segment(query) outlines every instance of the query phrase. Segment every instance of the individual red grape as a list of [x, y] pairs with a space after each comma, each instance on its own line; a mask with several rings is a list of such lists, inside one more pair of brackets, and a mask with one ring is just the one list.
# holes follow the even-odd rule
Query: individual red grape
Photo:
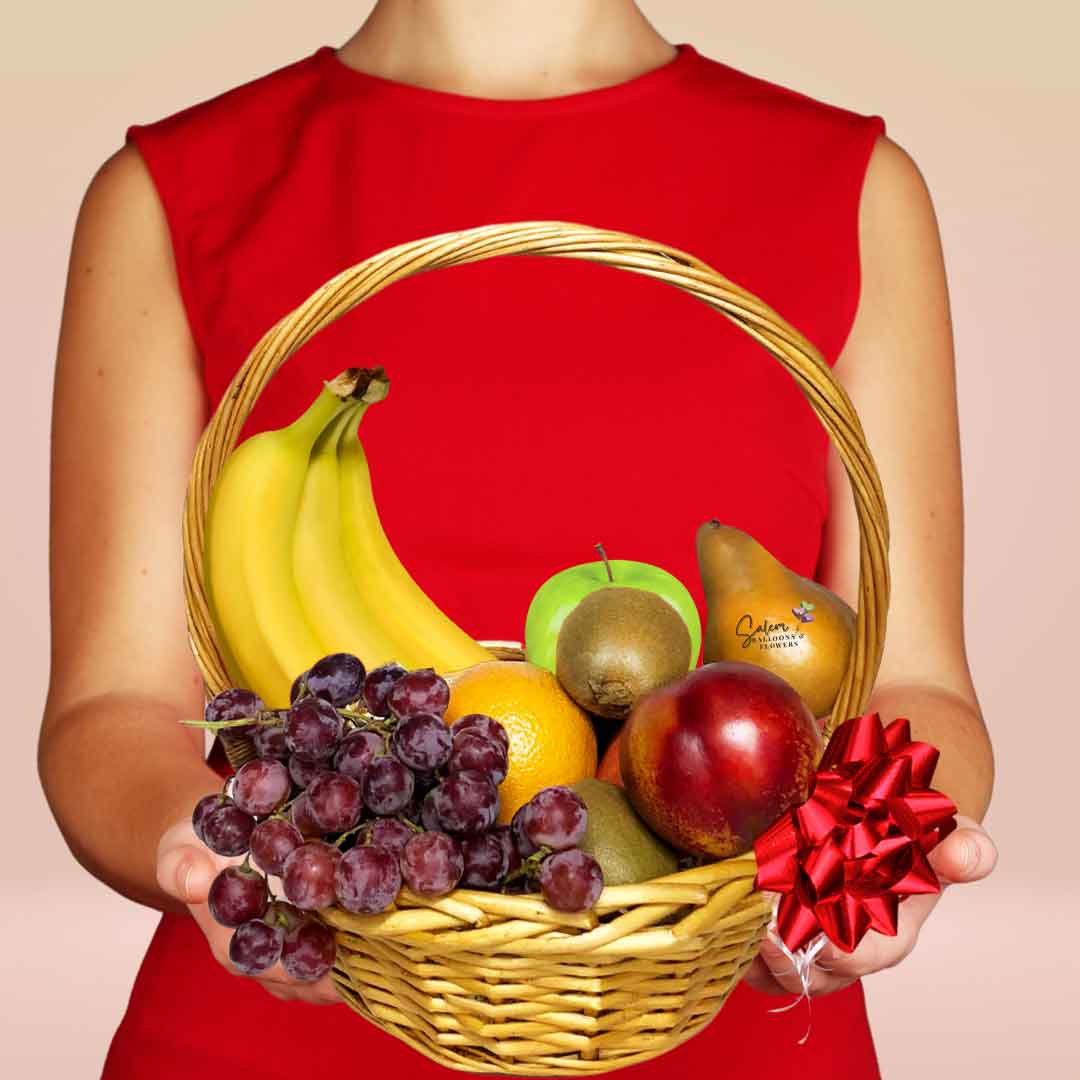
[[287, 766], [291, 779], [298, 787], [306, 789], [317, 776], [328, 769], [327, 761], [309, 761], [293, 753], [289, 757]]
[[255, 758], [241, 766], [235, 777], [232, 793], [233, 800], [240, 809], [255, 816], [270, 814], [286, 801], [291, 789], [291, 782], [288, 770], [283, 763], [273, 758]]
[[363, 845], [354, 847], [343, 856], [336, 869], [335, 892], [338, 902], [348, 911], [359, 914], [371, 914], [386, 910], [395, 901], [401, 886], [402, 875], [397, 853], [388, 847]]
[[230, 866], [222, 870], [215, 878], [210, 887], [207, 901], [211, 915], [221, 925], [234, 928], [251, 919], [260, 918], [266, 911], [269, 900], [266, 878], [255, 870], [244, 866]]
[[[206, 703], [204, 710], [204, 722], [215, 723], [249, 718], [255, 720], [260, 712], [266, 710], [262, 700], [250, 690], [232, 687], [221, 692]], [[256, 725], [240, 725], [224, 729], [229, 735], [246, 735], [251, 733], [255, 726]]]
[[491, 834], [497, 837], [507, 854], [507, 874], [513, 873], [521, 866], [522, 858], [513, 837], [511, 827], [507, 825], [497, 825], [491, 830]]
[[230, 800], [226, 800], [223, 804], [205, 814], [202, 820], [202, 838], [207, 847], [219, 855], [228, 856], [242, 855], [248, 850], [251, 834], [255, 825], [255, 819], [249, 814], [244, 812]]
[[354, 655], [347, 653], [335, 653], [322, 658], [314, 664], [307, 674], [305, 679], [308, 692], [338, 707], [345, 707], [361, 698], [366, 674], [363, 663]]
[[336, 771], [351, 777], [358, 782], [362, 783], [365, 771], [375, 757], [385, 754], [385, 741], [383, 736], [376, 732], [368, 730], [358, 730], [349, 733], [341, 742], [335, 754], [333, 763]]
[[262, 757], [274, 758], [284, 761], [291, 756], [285, 740], [284, 718], [288, 712], [283, 710], [278, 714], [282, 718], [281, 722], [270, 725], [259, 724], [251, 735], [253, 745], [257, 756]]
[[449, 702], [450, 693], [449, 684], [432, 669], [427, 668], [411, 671], [394, 682], [387, 697], [387, 704], [392, 714], [400, 720], [419, 713], [431, 713], [439, 717], [444, 715]]
[[450, 732], [445, 723], [440, 717], [429, 713], [415, 713], [403, 719], [395, 726], [390, 742], [391, 752], [407, 767], [417, 772], [429, 773], [445, 765], [450, 758], [453, 744]]
[[388, 848], [399, 855], [405, 846], [416, 832], [403, 822], [395, 818], [382, 817], [376, 819], [370, 826], [365, 828], [365, 842], [373, 846], [379, 846]]
[[540, 886], [546, 902], [557, 910], [573, 912], [587, 910], [594, 906], [604, 886], [603, 874], [599, 865], [594, 858], [577, 848], [559, 851], [543, 860], [540, 870]]
[[435, 800], [436, 788], [428, 792], [422, 799], [420, 813], [420, 823], [426, 831], [440, 832], [445, 831], [438, 816]]
[[433, 793], [433, 805], [439, 821], [447, 832], [462, 835], [478, 834], [487, 830], [494, 825], [498, 812], [498, 794], [495, 785], [484, 775], [474, 772], [464, 772], [448, 777]]
[[263, 917], [263, 921], [288, 933], [303, 923], [308, 917], [287, 901], [275, 900], [270, 903]]
[[363, 802], [375, 815], [388, 816], [402, 812], [410, 803], [414, 792], [414, 778], [412, 772], [394, 756], [384, 755], [374, 759], [366, 770], [362, 784]]
[[499, 785], [506, 777], [508, 766], [507, 754], [500, 742], [474, 731], [466, 731], [454, 736], [452, 749], [446, 771], [451, 774], [467, 771], [477, 771], [487, 775], [495, 785]]
[[240, 925], [233, 934], [229, 944], [229, 956], [232, 963], [243, 975], [257, 975], [273, 967], [281, 957], [285, 934], [281, 928], [273, 926], [260, 919], [253, 919]]
[[461, 849], [457, 842], [447, 834], [436, 832], [422, 832], [414, 835], [406, 845], [401, 857], [401, 872], [406, 883], [413, 892], [426, 897], [441, 896], [451, 891], [461, 878], [465, 866]]
[[555, 851], [567, 850], [579, 844], [584, 837], [588, 821], [587, 809], [583, 800], [569, 788], [562, 786], [554, 786], [543, 789], [526, 804], [522, 817], [522, 828], [529, 841], [538, 848], [546, 846]]
[[221, 793], [214, 793], [201, 798], [196, 804], [192, 814], [192, 824], [194, 832], [199, 839], [206, 843], [202, 830], [204, 820], [209, 813], [228, 802], [227, 798]]
[[333, 771], [324, 771], [312, 781], [307, 789], [306, 796], [312, 818], [328, 833], [339, 833], [349, 830], [359, 821], [363, 808], [360, 785], [352, 778]]
[[334, 879], [337, 866], [343, 856], [338, 849], [320, 840], [309, 840], [292, 852], [287, 858], [283, 867], [282, 884], [284, 892], [289, 901], [301, 910], [313, 910], [331, 905], [334, 900]]
[[287, 745], [291, 753], [311, 761], [325, 761], [332, 756], [342, 735], [343, 721], [334, 706], [319, 698], [309, 696], [301, 699], [290, 708], [285, 724]]
[[301, 793], [292, 804], [290, 810], [290, 815], [292, 822], [300, 831], [305, 838], [318, 837], [322, 835], [322, 829], [314, 819], [308, 804], [306, 793]]
[[363, 690], [363, 700], [368, 711], [377, 717], [388, 717], [390, 713], [387, 698], [393, 685], [407, 673], [407, 669], [396, 663], [388, 663], [369, 672], [366, 677]]
[[524, 819], [527, 803], [521, 806], [514, 814], [511, 820], [510, 831], [515, 848], [522, 859], [527, 858], [536, 852], [538, 848], [529, 839], [524, 830]]
[[278, 877], [282, 875], [285, 859], [298, 847], [304, 843], [304, 837], [300, 830], [291, 822], [281, 817], [270, 817], [256, 825], [250, 838], [250, 850], [252, 862], [267, 874]]
[[503, 725], [491, 717], [485, 714], [473, 713], [461, 717], [451, 725], [451, 733], [454, 738], [466, 732], [476, 733], [501, 743], [505, 751], [509, 754], [509, 737]]
[[496, 888], [506, 875], [509, 868], [509, 849], [513, 844], [505, 845], [499, 834], [492, 831], [475, 836], [466, 836], [461, 839], [460, 846], [464, 862], [464, 867], [461, 879], [463, 885], [481, 888]]
[[333, 933], [329, 928], [313, 919], [306, 919], [300, 925], [286, 933], [282, 949], [281, 962], [284, 969], [291, 978], [306, 982], [315, 981], [330, 972], [336, 957], [336, 941]]

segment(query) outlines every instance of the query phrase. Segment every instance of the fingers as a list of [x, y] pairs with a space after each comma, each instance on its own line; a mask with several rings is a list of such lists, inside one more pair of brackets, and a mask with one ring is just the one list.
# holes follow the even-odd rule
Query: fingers
[[[773, 943], [766, 941], [762, 945], [758, 955], [742, 980], [753, 989], [765, 994], [802, 996], [803, 986], [790, 960]], [[829, 971], [815, 963], [810, 970], [808, 991], [811, 997], [820, 997], [849, 986], [857, 976], [847, 971], [845, 966], [839, 964], [834, 970], [831, 963], [825, 964]]]
[[789, 958], [785, 956], [781, 949], [770, 940], [764, 940], [759, 950], [758, 958], [762, 963], [777, 988], [774, 992], [796, 994], [802, 993], [802, 984]]
[[266, 991], [278, 1000], [287, 1001], [300, 1001], [319, 1006], [344, 1004], [344, 1002], [328, 975], [315, 982], [301, 982], [291, 979], [278, 964], [263, 975], [254, 977]]
[[[229, 944], [233, 931], [218, 924], [210, 913], [206, 902], [213, 879], [224, 866], [241, 862], [240, 857], [228, 858], [215, 855], [196, 838], [189, 819], [185, 819], [171, 826], [162, 836], [158, 846], [156, 870], [158, 884], [166, 893], [187, 905], [191, 915], [204, 934], [214, 957], [229, 973], [237, 977], [250, 977], [260, 984], [266, 991], [279, 1000], [297, 1000], [316, 1005], [344, 1004], [329, 975], [313, 983], [293, 980], [279, 963], [258, 976], [243, 976], [229, 960]], [[280, 885], [272, 877], [269, 883]]]
[[958, 817], [958, 828], [951, 833], [930, 853], [929, 860], [944, 884], [973, 882], [984, 878], [992, 872], [997, 862], [998, 854], [996, 846], [987, 832], [970, 818]]
[[209, 912], [207, 904], [189, 905], [190, 913], [203, 932], [213, 955], [220, 965], [230, 974], [238, 978], [252, 979], [275, 998], [285, 1001], [297, 1000], [318, 1005], [342, 1004], [342, 1000], [329, 976], [325, 976], [315, 982], [304, 982], [293, 979], [279, 962], [261, 974], [248, 976], [238, 971], [229, 958], [229, 943], [234, 931], [217, 923]]
[[[846, 953], [830, 943], [822, 949], [809, 973], [809, 992], [811, 996], [821, 996], [843, 988], [860, 978], [900, 963], [914, 948], [921, 926], [940, 899], [940, 893], [907, 897], [899, 907], [897, 933], [891, 936], [870, 931], [852, 953]], [[986, 831], [971, 818], [957, 816], [958, 827], [930, 853], [929, 860], [944, 885], [977, 881], [989, 875], [995, 867], [998, 855], [996, 846]], [[761, 945], [755, 960], [743, 977], [747, 985], [762, 993], [801, 995], [803, 987], [791, 961], [777, 945], [766, 938]]]
[[217, 867], [204, 848], [181, 842], [171, 845], [159, 846], [157, 865], [157, 880], [160, 887], [170, 895], [189, 906], [205, 903], [213, 879], [217, 872]]

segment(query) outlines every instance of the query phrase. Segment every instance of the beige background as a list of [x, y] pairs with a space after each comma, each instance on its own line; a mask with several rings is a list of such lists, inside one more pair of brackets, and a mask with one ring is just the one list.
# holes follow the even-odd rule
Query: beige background
[[[915, 155], [936, 197], [948, 260], [956, 328], [968, 515], [968, 623], [971, 660], [996, 747], [999, 780], [989, 823], [1002, 851], [1000, 870], [988, 883], [949, 891], [914, 954], [898, 969], [870, 979], [867, 989], [885, 1077], [947, 1077], [966, 1066], [982, 1077], [1080, 1076], [1080, 1056], [1066, 1030], [1066, 998], [1077, 999], [1077, 835], [1065, 822], [1076, 807], [1080, 720], [1075, 691], [1080, 593], [1075, 559], [1080, 548], [1077, 459], [1076, 307], [1079, 73], [1073, 47], [1080, 24], [1067, 0], [1033, 0], [1011, 11], [976, 0], [879, 5], [846, 0], [760, 0], [756, 5], [654, 0], [642, 5], [671, 41], [691, 41], [708, 55], [832, 102], [886, 117], [891, 135]], [[371, 5], [343, 0], [277, 8], [259, 0], [190, 0], [178, 6], [114, 0], [80, 5], [39, 0], [6, 17], [0, 97], [4, 151], [0, 178], [0, 258], [5, 414], [0, 433], [6, 512], [0, 542], [6, 723], [0, 1033], [0, 1065], [10, 1077], [96, 1077], [155, 916], [117, 897], [79, 870], [52, 825], [33, 770], [35, 738], [47, 677], [46, 536], [48, 397], [68, 245], [79, 198], [96, 166], [118, 145], [128, 122], [156, 118], [348, 36]]]

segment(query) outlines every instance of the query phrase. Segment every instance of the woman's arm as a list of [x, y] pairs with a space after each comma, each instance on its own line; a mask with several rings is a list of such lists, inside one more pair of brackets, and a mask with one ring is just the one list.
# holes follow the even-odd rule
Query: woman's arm
[[[203, 761], [203, 733], [177, 722], [202, 715], [203, 688], [188, 645], [182, 585], [181, 516], [192, 457], [206, 412], [197, 354], [179, 293], [167, 223], [153, 184], [137, 151], [124, 149], [107, 162], [90, 186], [77, 222], [63, 316], [54, 400], [51, 543], [52, 673], [39, 746], [39, 771], [50, 806], [73, 853], [88, 870], [112, 888], [147, 905], [192, 914], [220, 963], [235, 974], [227, 953], [231, 932], [213, 922], [206, 901], [211, 881], [227, 860], [210, 852], [194, 835], [189, 816], [198, 798], [221, 787], [221, 779]], [[273, 996], [328, 1005], [342, 1001], [327, 976], [314, 983], [297, 983], [277, 964], [256, 979]]]
[[203, 760], [203, 733], [179, 726], [178, 720], [202, 715], [201, 683], [187, 643], [181, 579], [180, 515], [193, 451], [204, 421], [205, 407], [196, 351], [179, 296], [166, 221], [147, 171], [136, 151], [126, 147], [107, 162], [90, 185], [78, 218], [67, 283], [54, 392], [51, 510], [52, 669], [39, 746], [39, 770], [48, 801], [73, 853], [90, 872], [125, 895], [154, 907], [181, 909], [159, 886], [154, 865], [159, 836], [203, 794], [221, 787], [219, 779]]
[[[853, 329], [834, 370], [855, 404], [881, 475], [890, 517], [891, 600], [884, 657], [869, 707], [887, 720], [907, 716], [914, 737], [934, 744], [942, 753], [932, 784], [957, 802], [961, 826], [931, 853], [930, 860], [944, 882], [975, 881], [989, 874], [996, 860], [996, 848], [977, 823], [985, 815], [993, 784], [993, 754], [967, 663], [963, 622], [963, 514], [953, 348], [945, 272], [937, 224], [929, 193], [916, 165], [898, 145], [882, 137], [871, 158], [860, 203], [859, 230], [862, 289]], [[902, 902], [896, 938], [869, 933], [852, 955], [826, 946], [810, 985], [816, 995], [839, 989], [864, 975], [896, 964], [914, 948], [919, 928], [940, 897], [918, 895]], [[858, 594], [859, 531], [847, 477], [835, 454], [831, 455], [829, 480], [831, 503], [822, 556], [822, 581], [853, 604]], [[766, 941], [747, 978], [751, 985], [768, 992], [799, 992], [800, 985], [783, 953]]]
[[[883, 137], [872, 155], [860, 208], [861, 298], [852, 332], [835, 369], [861, 419], [881, 475], [890, 518], [890, 563], [892, 590], [885, 650], [871, 706], [889, 720], [900, 714], [910, 718], [914, 737], [933, 743], [942, 753], [933, 784], [951, 796], [963, 814], [981, 821], [989, 803], [993, 780], [992, 752], [967, 663], [963, 619], [963, 509], [954, 358], [947, 286], [938, 228], [929, 192], [914, 162], [898, 145]], [[858, 526], [846, 474], [833, 453], [830, 470], [831, 507], [823, 551], [823, 581], [852, 602], [857, 595]]]

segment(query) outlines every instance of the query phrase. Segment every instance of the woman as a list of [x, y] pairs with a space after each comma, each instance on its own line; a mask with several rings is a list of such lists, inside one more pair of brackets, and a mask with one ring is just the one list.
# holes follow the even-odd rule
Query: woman
[[[918, 170], [880, 123], [761, 81], [663, 40], [630, 0], [381, 1], [353, 39], [157, 124], [136, 128], [90, 184], [75, 233], [56, 379], [53, 502], [53, 674], [39, 752], [43, 782], [60, 827], [82, 864], [116, 890], [164, 912], [104, 1069], [106, 1078], [231, 1076], [238, 1067], [281, 1078], [376, 1065], [382, 1075], [436, 1076], [442, 1071], [384, 1034], [340, 1012], [331, 984], [297, 985], [276, 968], [260, 979], [235, 979], [204, 901], [216, 862], [191, 834], [190, 808], [221, 781], [203, 757], [202, 737], [176, 723], [202, 709], [201, 686], [186, 640], [177, 545], [179, 515], [196, 438], [230, 378], [260, 334], [338, 270], [402, 240], [497, 221], [555, 218], [626, 230], [690, 250], [772, 304], [820, 347], [857, 404], [891, 506], [893, 593], [888, 642], [872, 706], [888, 719], [902, 714], [943, 753], [935, 783], [958, 802], [963, 824], [932, 855], [945, 881], [973, 881], [991, 871], [996, 849], [980, 826], [992, 785], [992, 754], [965, 659], [961, 604], [962, 506], [948, 303], [934, 212]], [[855, 598], [858, 531], [847, 488], [820, 427], [788, 375], [711, 311], [647, 280], [565, 260], [502, 260], [402, 282], [318, 336], [272, 383], [247, 429], [281, 425], [297, 414], [318, 381], [353, 363], [385, 362], [396, 382], [393, 405], [364, 423], [382, 516], [404, 561], [443, 608], [478, 637], [518, 638], [530, 593], [555, 569], [587, 559], [595, 538], [696, 582], [691, 533], [710, 515], [747, 528], [789, 566]], [[906, 900], [897, 938], [870, 934], [851, 956], [827, 949], [812, 977], [814, 1034], [800, 1047], [803, 1017], [767, 1011], [797, 983], [769, 945], [713, 1024], [686, 1045], [628, 1073], [645, 1080], [724, 1061], [732, 1075], [878, 1076], [859, 980], [904, 958], [937, 897]]]

